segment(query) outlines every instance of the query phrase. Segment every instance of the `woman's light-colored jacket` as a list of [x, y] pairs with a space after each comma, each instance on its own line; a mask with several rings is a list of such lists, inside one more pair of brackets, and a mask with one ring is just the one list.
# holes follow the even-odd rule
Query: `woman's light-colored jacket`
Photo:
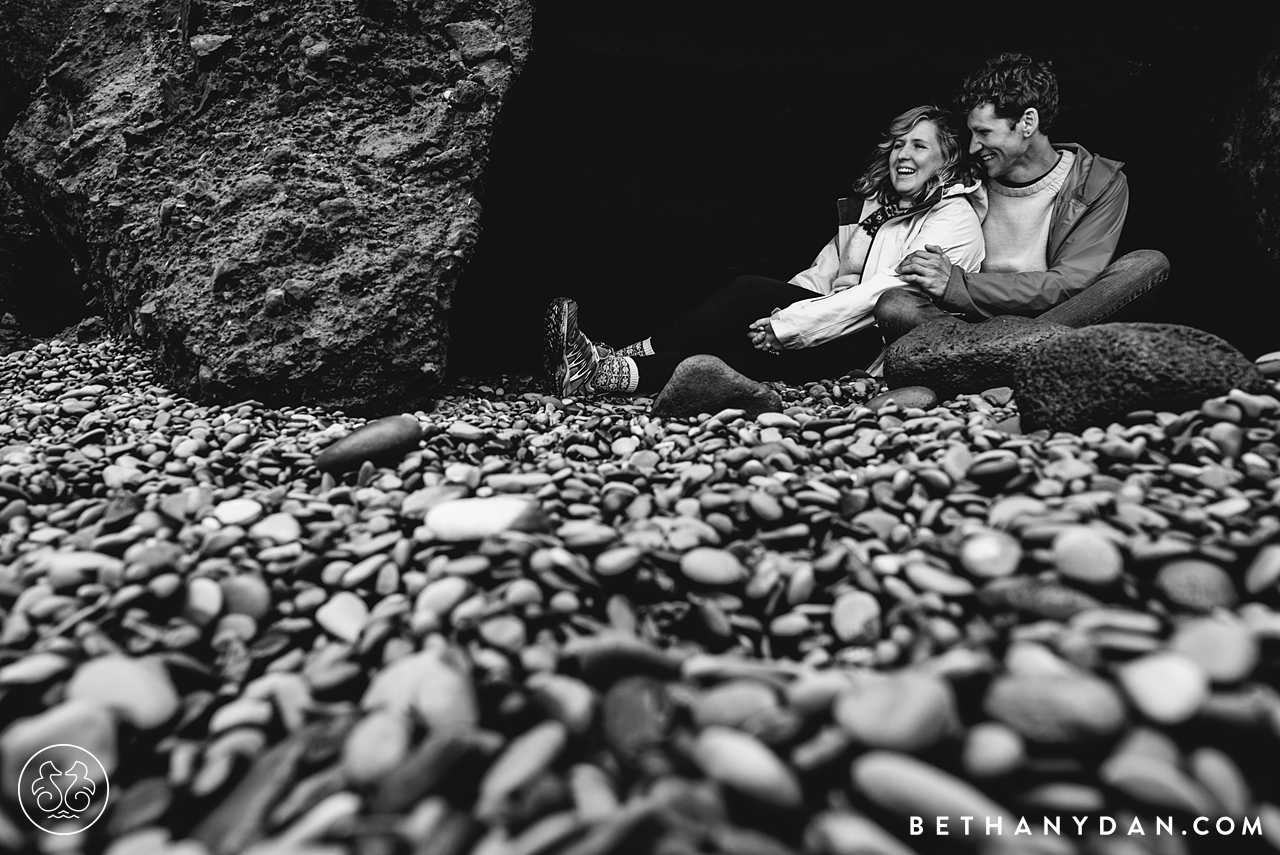
[[878, 298], [889, 288], [909, 287], [894, 271], [905, 256], [930, 244], [940, 247], [953, 264], [970, 273], [978, 271], [985, 254], [981, 223], [987, 208], [986, 193], [979, 181], [967, 187], [957, 183], [945, 189], [934, 205], [887, 220], [876, 233], [860, 273], [850, 272], [859, 266], [848, 254], [852, 246], [856, 252], [865, 251], [865, 234], [857, 241], [858, 223], [882, 206], [872, 200], [864, 200], [858, 213], [857, 199], [840, 199], [841, 218], [838, 234], [824, 246], [811, 266], [789, 281], [818, 295], [773, 312], [770, 323], [781, 344], [788, 349], [811, 347], [874, 325], [873, 311]]

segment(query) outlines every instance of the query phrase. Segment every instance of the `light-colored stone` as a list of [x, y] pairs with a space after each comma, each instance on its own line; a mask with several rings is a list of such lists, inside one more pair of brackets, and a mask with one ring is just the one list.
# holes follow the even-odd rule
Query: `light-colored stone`
[[1204, 669], [1191, 658], [1180, 653], [1160, 652], [1148, 655], [1124, 664], [1118, 670], [1118, 678], [1134, 705], [1151, 720], [1162, 725], [1173, 725], [1185, 721], [1195, 714], [1209, 697], [1209, 679]]
[[79, 699], [106, 706], [139, 730], [152, 730], [169, 721], [179, 710], [180, 698], [163, 663], [155, 659], [135, 659], [119, 655], [106, 655], [88, 661], [79, 666], [67, 685], [66, 692], [68, 699]]
[[335, 593], [315, 611], [315, 620], [324, 630], [337, 638], [348, 643], [354, 643], [369, 620], [369, 610], [360, 596], [350, 591], [340, 591]]
[[1089, 526], [1072, 526], [1062, 531], [1053, 539], [1052, 556], [1055, 567], [1062, 576], [1073, 581], [1099, 586], [1110, 585], [1119, 579], [1124, 568], [1123, 556], [1111, 540]]
[[699, 584], [713, 586], [728, 586], [742, 581], [748, 576], [748, 570], [734, 554], [725, 550], [708, 547], [695, 547], [684, 554], [680, 561], [680, 569], [688, 579]]
[[1126, 707], [1119, 693], [1107, 682], [1091, 676], [1011, 676], [997, 678], [990, 686], [983, 707], [989, 715], [1011, 727], [1029, 740], [1052, 744], [1077, 743], [1113, 735], [1123, 727], [1127, 719]]
[[949, 683], [939, 677], [914, 672], [903, 672], [887, 677], [871, 677], [857, 681], [834, 701], [833, 718], [855, 742], [871, 747], [913, 753], [927, 749], [954, 732], [960, 724], [954, 694]]
[[424, 524], [434, 538], [446, 542], [459, 542], [477, 540], [509, 530], [524, 531], [543, 531], [548, 527], [546, 516], [535, 501], [521, 496], [505, 495], [491, 497], [455, 499], [434, 505], [425, 513]]
[[774, 752], [753, 736], [731, 728], [720, 726], [710, 726], [699, 732], [694, 744], [693, 751], [694, 759], [708, 777], [764, 803], [787, 809], [798, 809], [804, 801], [799, 782], [794, 773]]

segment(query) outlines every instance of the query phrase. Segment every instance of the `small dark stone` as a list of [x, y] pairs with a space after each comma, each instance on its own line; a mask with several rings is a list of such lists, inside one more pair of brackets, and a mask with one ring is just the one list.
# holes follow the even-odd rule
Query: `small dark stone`
[[894, 388], [875, 396], [866, 402], [865, 406], [872, 410], [877, 410], [886, 405], [891, 399], [901, 408], [916, 408], [929, 410], [938, 404], [938, 395], [928, 387], [916, 385]]
[[727, 408], [743, 409], [750, 418], [765, 412], [782, 410], [782, 402], [778, 393], [766, 385], [750, 379], [736, 371], [720, 359], [710, 355], [694, 355], [682, 361], [655, 400], [653, 414], [662, 418], [695, 416], [703, 412], [714, 413]]
[[321, 451], [315, 458], [315, 464], [320, 471], [340, 473], [358, 469], [365, 460], [376, 462], [399, 459], [417, 446], [422, 438], [422, 426], [415, 417], [404, 415], [383, 418], [365, 425]]

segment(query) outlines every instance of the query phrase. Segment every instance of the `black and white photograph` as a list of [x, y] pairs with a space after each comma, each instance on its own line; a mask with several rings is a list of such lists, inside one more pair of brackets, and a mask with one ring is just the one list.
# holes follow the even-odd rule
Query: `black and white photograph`
[[1280, 5], [863, 3], [844, 0], [0, 0], [0, 853], [54, 855], [1279, 855], [1280, 841]]

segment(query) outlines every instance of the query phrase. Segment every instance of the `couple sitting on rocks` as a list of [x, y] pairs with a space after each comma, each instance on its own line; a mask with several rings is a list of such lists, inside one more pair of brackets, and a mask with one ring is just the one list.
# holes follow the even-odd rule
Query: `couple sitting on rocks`
[[1121, 163], [1094, 155], [1077, 144], [1051, 144], [1048, 134], [1058, 107], [1057, 82], [1049, 67], [1020, 54], [1003, 54], [965, 81], [958, 103], [972, 135], [967, 162], [953, 114], [930, 105], [909, 109], [894, 120], [853, 189], [860, 198], [839, 200], [839, 231], [808, 268], [787, 282], [743, 275], [653, 336], [617, 350], [593, 344], [578, 328], [576, 302], [564, 297], [554, 299], [546, 316], [544, 366], [558, 395], [654, 393], [663, 387], [681, 361], [693, 354], [713, 354], [752, 379], [802, 383], [870, 364], [883, 347], [922, 323], [951, 316], [971, 323], [1000, 315], [1022, 315], [1074, 327], [1127, 319], [1145, 311], [1170, 271], [1167, 259], [1158, 251], [1138, 250], [1111, 263], [1128, 209], [1128, 189]]

